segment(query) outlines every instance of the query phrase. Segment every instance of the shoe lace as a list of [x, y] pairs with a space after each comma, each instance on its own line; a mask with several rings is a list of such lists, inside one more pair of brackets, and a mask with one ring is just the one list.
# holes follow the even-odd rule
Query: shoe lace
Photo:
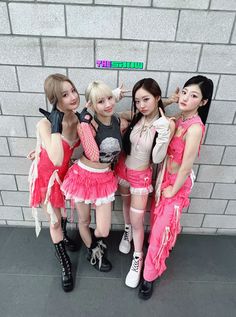
[[139, 257], [134, 257], [132, 263], [131, 270], [132, 270], [136, 272], [138, 272], [139, 264]]
[[103, 252], [98, 245], [97, 247], [96, 247], [92, 249], [92, 253], [90, 261], [91, 265], [95, 265], [97, 262], [98, 260], [99, 264], [99, 269], [101, 268], [103, 253]]
[[100, 250], [102, 253], [103, 254], [105, 250], [106, 248], [107, 250], [107, 247], [105, 243], [101, 240], [100, 240], [96, 242], [98, 243], [97, 244], [100, 249]]
[[56, 254], [56, 256], [59, 260], [61, 265], [63, 275], [66, 275], [71, 274], [71, 262], [69, 257], [66, 253], [63, 247], [60, 244], [59, 249], [60, 255]]
[[129, 241], [129, 232], [125, 230], [123, 236], [123, 240], [125, 241]]

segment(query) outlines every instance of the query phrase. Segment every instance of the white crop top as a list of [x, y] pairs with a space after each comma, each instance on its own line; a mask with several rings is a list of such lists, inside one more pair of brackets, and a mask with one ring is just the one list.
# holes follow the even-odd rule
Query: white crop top
[[131, 151], [130, 155], [127, 156], [126, 161], [126, 166], [131, 169], [135, 169], [140, 167], [143, 166], [149, 165], [150, 161], [150, 158], [152, 147], [153, 142], [156, 131], [155, 127], [153, 126], [153, 122], [157, 119], [156, 117], [151, 121], [147, 123], [145, 123], [145, 117], [143, 116], [140, 120], [134, 127], [130, 135], [131, 147]]

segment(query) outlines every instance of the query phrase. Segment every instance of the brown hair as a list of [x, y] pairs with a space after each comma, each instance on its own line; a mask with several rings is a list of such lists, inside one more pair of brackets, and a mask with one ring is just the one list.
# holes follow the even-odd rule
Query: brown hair
[[71, 80], [66, 76], [62, 74], [56, 73], [57, 74], [52, 74], [47, 77], [44, 83], [44, 90], [46, 95], [48, 99], [51, 104], [55, 104], [56, 103], [62, 99], [62, 83], [66, 81], [69, 82], [76, 91], [78, 94], [78, 92], [75, 86]]

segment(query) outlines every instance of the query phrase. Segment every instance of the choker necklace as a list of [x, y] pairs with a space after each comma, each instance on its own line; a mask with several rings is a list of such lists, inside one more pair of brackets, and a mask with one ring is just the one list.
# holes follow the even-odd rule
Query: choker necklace
[[148, 129], [152, 127], [153, 122], [159, 118], [159, 116], [155, 115], [157, 116], [154, 116], [151, 120], [147, 121], [146, 122], [146, 118], [144, 118], [144, 122], [141, 128], [140, 134], [140, 138], [141, 137], [143, 133], [147, 131]]
[[185, 118], [184, 117], [183, 113], [182, 112], [181, 117], [182, 121], [184, 122], [189, 120], [199, 115], [198, 114], [198, 113], [195, 114], [189, 117]]

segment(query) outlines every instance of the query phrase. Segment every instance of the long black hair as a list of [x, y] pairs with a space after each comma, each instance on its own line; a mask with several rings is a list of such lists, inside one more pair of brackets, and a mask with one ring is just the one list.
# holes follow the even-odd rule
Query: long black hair
[[[123, 137], [123, 148], [126, 155], [129, 155], [131, 151], [131, 148], [130, 135], [133, 128], [139, 120], [143, 117], [142, 113], [137, 111], [137, 109], [135, 101], [135, 95], [138, 89], [142, 88], [149, 92], [149, 93], [155, 97], [161, 97], [161, 90], [158, 84], [154, 79], [150, 78], [144, 78], [140, 80], [134, 85], [132, 92], [132, 102], [131, 111], [133, 115], [132, 121], [131, 122]], [[159, 112], [159, 107], [164, 111], [164, 107], [161, 98], [160, 98], [157, 105]], [[157, 135], [155, 135], [153, 143], [152, 148], [154, 147]]]
[[198, 110], [198, 114], [200, 117], [204, 125], [205, 125], [207, 118], [209, 112], [210, 106], [212, 99], [213, 90], [214, 86], [212, 80], [206, 77], [201, 75], [198, 75], [191, 78], [185, 83], [183, 88], [184, 88], [191, 85], [198, 85], [199, 89], [200, 88], [202, 95], [202, 100], [208, 99], [207, 103], [204, 105], [199, 107]]

